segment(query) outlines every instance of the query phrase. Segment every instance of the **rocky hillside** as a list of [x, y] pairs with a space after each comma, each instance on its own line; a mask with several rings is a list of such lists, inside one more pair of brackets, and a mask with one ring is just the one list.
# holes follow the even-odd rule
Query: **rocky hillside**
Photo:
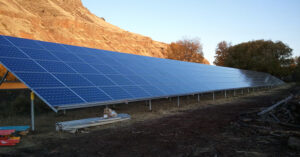
[[83, 6], [81, 0], [0, 0], [0, 34], [5, 35], [27, 38], [60, 43], [97, 48], [102, 49], [143, 55], [164, 58], [166, 55], [167, 44], [160, 42], [154, 41], [150, 38], [141, 35], [126, 31], [118, 27], [106, 22], [104, 18], [100, 18], [91, 13], [88, 9]]

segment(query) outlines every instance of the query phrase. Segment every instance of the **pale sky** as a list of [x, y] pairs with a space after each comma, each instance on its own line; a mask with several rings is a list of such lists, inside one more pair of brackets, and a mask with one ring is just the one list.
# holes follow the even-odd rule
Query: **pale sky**
[[204, 57], [208, 59], [211, 64], [214, 60], [215, 50], [218, 43], [223, 40], [236, 44], [253, 40], [262, 39], [275, 41], [280, 40], [289, 45], [293, 50], [294, 56], [300, 56], [300, 0], [206, 0], [111, 0], [107, 1], [97, 0], [82, 0], [83, 4], [93, 13], [100, 17], [104, 17], [106, 21], [128, 31], [148, 36], [155, 40], [167, 43], [170, 43], [185, 38], [199, 38], [203, 46]]

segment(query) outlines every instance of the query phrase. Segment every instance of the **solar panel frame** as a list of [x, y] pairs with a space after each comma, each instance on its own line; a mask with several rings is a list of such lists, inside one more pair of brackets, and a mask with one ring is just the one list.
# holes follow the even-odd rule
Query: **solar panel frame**
[[[3, 65], [19, 79], [35, 92], [48, 106], [56, 112], [59, 110], [94, 106], [145, 100], [176, 96], [189, 95], [217, 91], [246, 88], [249, 87], [256, 87], [268, 85], [282, 84], [284, 82], [266, 73], [256, 72], [231, 68], [219, 67], [179, 61], [142, 56], [81, 47], [26, 39], [3, 36], [0, 35], [0, 46], [16, 47], [20, 52], [26, 56], [27, 60], [32, 62], [39, 66], [42, 70], [32, 75], [47, 73], [63, 85], [61, 88], [53, 88], [41, 83], [44, 87], [40, 87], [37, 85], [27, 84], [28, 80], [24, 81], [25, 77], [23, 73], [34, 73], [31, 71], [16, 71], [7, 67], [5, 63]], [[54, 105], [47, 101], [38, 91], [49, 89], [49, 91], [67, 89], [78, 98], [78, 102]], [[98, 89], [111, 99], [95, 102], [85, 101], [86, 98], [81, 96], [74, 91], [73, 88], [82, 88], [82, 91], [88, 91], [88, 89]], [[69, 86], [58, 77], [63, 75], [74, 75], [82, 77], [89, 84], [84, 84], [80, 87], [80, 83], [85, 81], [73, 82], [75, 86]], [[61, 63], [70, 69], [69, 73], [65, 70], [59, 71], [54, 71], [44, 68], [41, 63], [50, 62]], [[101, 85], [94, 81], [87, 79], [87, 75], [102, 75], [115, 84]], [[113, 98], [108, 89], [112, 89], [117, 88], [122, 89], [120, 94], [128, 94], [128, 97], [120, 95], [119, 98]], [[30, 49], [37, 52], [45, 52], [48, 56], [52, 56], [52, 59], [43, 58], [43, 54], [41, 53], [34, 57], [24, 51]], [[0, 56], [0, 60], [7, 59], [21, 60], [22, 56], [18, 51], [19, 55], [11, 56]], [[111, 78], [108, 76], [120, 76], [125, 78], [131, 83], [126, 82], [117, 84], [116, 78]], [[211, 88], [203, 83], [213, 83], [220, 84], [218, 88]], [[199, 79], [214, 75], [214, 79], [209, 79], [205, 82]], [[181, 78], [190, 77], [190, 84], [181, 80]], [[243, 78], [244, 82], [232, 83], [232, 80], [238, 80]], [[193, 84], [202, 83], [202, 87], [197, 89]], [[74, 67], [74, 65], [82, 65], [86, 65], [86, 68]], [[109, 69], [105, 71], [99, 69], [101, 66]], [[154, 94], [155, 90], [162, 92], [159, 94]], [[221, 81], [216, 78], [225, 77]], [[148, 94], [140, 95], [142, 91]], [[253, 84], [253, 80], [257, 81], [257, 84]], [[133, 93], [140, 89], [140, 93]], [[115, 72], [111, 74], [108, 73], [114, 70]], [[166, 74], [170, 78], [164, 78]], [[20, 42], [25, 39], [27, 42]], [[37, 48], [31, 48], [37, 45]], [[251, 76], [259, 76], [257, 78]], [[17, 43], [20, 47], [16, 46]]]
[[[53, 111], [57, 112], [58, 110], [58, 109], [51, 105], [50, 104], [52, 103], [50, 103], [39, 94], [36, 89], [32, 88], [31, 88], [37, 96], [38, 95]], [[28, 87], [30, 87], [30, 85], [16, 74], [14, 70], [11, 69], [4, 64], [0, 61], [4, 67], [12, 73], [21, 81]], [[36, 64], [38, 65], [40, 64], [36, 62], [38, 61], [33, 60], [30, 56], [25, 53], [24, 52], [21, 48], [17, 47], [14, 43], [7, 39], [7, 36], [1, 36], [3, 37], [14, 46], [20, 51], [22, 52]], [[61, 83], [68, 89], [76, 95], [84, 102], [86, 102], [86, 101], [74, 92], [68, 87], [58, 79], [57, 80]], [[41, 68], [43, 69], [55, 78], [57, 78], [54, 75], [50, 73], [40, 65]]]

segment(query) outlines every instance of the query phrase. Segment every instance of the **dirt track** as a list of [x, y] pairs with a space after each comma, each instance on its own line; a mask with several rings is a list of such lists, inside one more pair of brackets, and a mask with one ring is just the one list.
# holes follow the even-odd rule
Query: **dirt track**
[[[284, 89], [258, 96], [252, 96], [244, 97], [240, 100], [200, 109], [185, 111], [175, 115], [136, 123], [125, 127], [118, 128], [111, 128], [95, 131], [88, 134], [82, 134], [76, 137], [69, 138], [68, 140], [56, 139], [49, 139], [43, 143], [40, 147], [20, 149], [10, 156], [111, 156], [203, 156], [294, 156], [284, 142], [280, 140], [262, 143], [260, 138], [248, 129], [237, 129], [231, 125], [241, 113], [257, 110], [262, 107], [271, 105], [272, 103], [288, 94], [288, 90]], [[3, 156], [8, 156], [8, 154], [3, 154]]]

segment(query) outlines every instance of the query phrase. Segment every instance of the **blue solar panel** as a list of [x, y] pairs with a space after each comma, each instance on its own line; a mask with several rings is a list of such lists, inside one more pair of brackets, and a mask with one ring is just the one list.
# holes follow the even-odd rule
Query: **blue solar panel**
[[72, 54], [67, 52], [63, 52], [51, 51], [51, 53], [61, 60], [65, 62], [75, 62], [80, 63], [83, 61], [80, 59], [76, 56]]
[[98, 59], [97, 58], [95, 55], [91, 55], [83, 54], [85, 55], [79, 54], [77, 56], [87, 63], [92, 64], [103, 64], [105, 63], [100, 60]]
[[47, 73], [22, 73], [16, 72], [17, 75], [22, 81], [27, 82], [28, 85], [33, 88], [37, 88], [52, 87], [63, 87], [65, 86], [61, 83], [51, 75]]
[[170, 80], [168, 78], [164, 78], [158, 79], [154, 77], [149, 75], [149, 76], [143, 78], [148, 82], [151, 82], [151, 84], [159, 87], [161, 86], [165, 86], [165, 85], [162, 81], [162, 79], [166, 80]]
[[67, 63], [68, 65], [74, 69], [79, 73], [90, 74], [96, 74], [98, 73], [101, 74], [91, 66], [85, 63]]
[[138, 85], [149, 85], [149, 83], [139, 76], [137, 75], [126, 75], [127, 78], [133, 82]]
[[87, 53], [85, 48], [81, 47], [68, 45], [64, 45], [65, 48], [69, 50], [69, 52], [73, 53], [74, 54], [86, 54]]
[[120, 73], [124, 75], [134, 75], [135, 73], [131, 70], [130, 69], [123, 66], [114, 66], [113, 68], [115, 69]]
[[108, 79], [109, 78], [118, 85], [133, 85], [135, 84], [124, 76], [120, 75], [107, 75]]
[[[36, 93], [40, 96], [48, 103], [55, 107], [63, 105], [79, 104], [86, 103], [86, 101], [84, 101], [72, 91], [70, 89], [66, 88], [44, 88], [40, 89], [34, 89]], [[63, 100], [62, 98], [63, 96]]]
[[114, 66], [124, 66], [118, 62], [114, 59], [104, 53], [108, 53], [106, 52], [102, 52], [104, 54], [100, 54], [102, 53], [100, 52], [101, 53], [95, 54], [98, 59], [105, 64], [111, 66], [111, 67]]
[[145, 99], [192, 94], [211, 91], [229, 89], [276, 85], [284, 83], [280, 80], [268, 74], [231, 68], [220, 67], [165, 59], [141, 56], [82, 47], [39, 41], [10, 37], [0, 35], [0, 63], [27, 85], [43, 100], [52, 108], [60, 109], [82, 107], [87, 107], [91, 105], [120, 102], [125, 102]]
[[174, 89], [174, 87], [170, 86], [160, 86], [160, 88], [164, 93], [168, 93], [168, 95], [176, 95], [182, 93], [178, 90]]
[[0, 36], [0, 45], [11, 46], [12, 46], [12, 44], [2, 36]]
[[16, 48], [15, 47], [0, 45], [0, 57], [6, 57], [21, 58], [28, 58], [25, 54]]
[[100, 64], [92, 64], [93, 67], [97, 69], [97, 70], [103, 74], [121, 74], [118, 72], [114, 69], [106, 65]]
[[58, 59], [49, 52], [48, 52], [45, 50], [34, 49], [28, 48], [21, 48], [22, 51], [29, 56], [34, 59], [39, 60], [44, 60], [59, 61]]
[[111, 86], [113, 87], [100, 87], [100, 89], [101, 89], [109, 95], [115, 100], [119, 100], [130, 99], [134, 98], [134, 97], [130, 95], [130, 94], [120, 87], [116, 86]]
[[46, 71], [32, 60], [27, 59], [23, 59], [7, 58], [0, 58], [0, 62], [12, 71], [21, 72], [26, 72], [24, 71], [31, 72], [46, 72]]
[[74, 90], [76, 94], [77, 92], [77, 94], [88, 102], [96, 102], [107, 101], [112, 100], [108, 95], [98, 89], [99, 88], [93, 87], [89, 87], [87, 88], [72, 88], [73, 92]]
[[147, 85], [143, 86], [141, 86], [142, 88], [152, 96], [154, 97], [158, 96], [157, 97], [161, 96], [168, 95], [168, 94], [153, 86]]
[[69, 87], [82, 87], [93, 86], [90, 82], [78, 74], [55, 74], [56, 77], [60, 80], [66, 85]]
[[87, 75], [82, 75], [95, 85], [98, 86], [102, 86], [100, 87], [107, 86], [115, 86], [116, 84], [114, 83], [104, 75], [99, 75], [89, 74], [85, 74]]
[[34, 40], [24, 39], [20, 38], [10, 37], [6, 36], [6, 38], [16, 46], [19, 47], [35, 48], [36, 49], [44, 49]]
[[140, 87], [138, 86], [122, 86], [122, 88], [126, 90], [128, 93], [132, 95], [136, 98], [146, 98], [152, 96]]
[[38, 41], [39, 44], [46, 49], [50, 51], [59, 52], [67, 52], [67, 49], [66, 49], [60, 44], [48, 42]]
[[36, 61], [49, 72], [56, 73], [77, 73], [73, 70], [72, 70], [69, 66], [62, 62], [50, 61]]

